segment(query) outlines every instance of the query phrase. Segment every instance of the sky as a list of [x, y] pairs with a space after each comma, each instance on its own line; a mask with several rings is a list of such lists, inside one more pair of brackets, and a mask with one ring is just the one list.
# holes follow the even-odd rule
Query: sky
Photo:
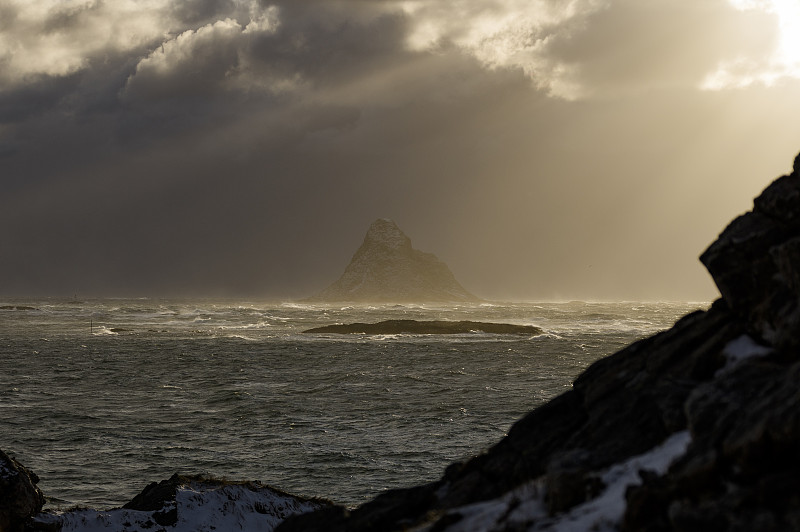
[[502, 300], [713, 300], [718, 292], [697, 257], [771, 180], [788, 172], [800, 145], [800, 2], [794, 0], [53, 0], [0, 0], [0, 295], [153, 297], [182, 295], [288, 299], [312, 295], [339, 277], [374, 219], [392, 218], [419, 249], [438, 255], [467, 289], [483, 298]]

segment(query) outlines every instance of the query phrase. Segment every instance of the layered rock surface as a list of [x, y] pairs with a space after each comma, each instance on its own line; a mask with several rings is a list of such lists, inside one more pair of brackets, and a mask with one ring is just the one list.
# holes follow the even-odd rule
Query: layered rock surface
[[372, 223], [361, 246], [356, 252], [340, 278], [331, 285], [313, 297], [308, 301], [333, 302], [462, 302], [479, 300], [460, 285], [446, 264], [438, 259], [435, 255], [414, 249], [410, 240], [392, 220], [380, 219]]
[[672, 329], [636, 343], [594, 364], [577, 378], [572, 389], [535, 410], [514, 425], [504, 439], [483, 454], [465, 462], [451, 465], [440, 480], [422, 486], [388, 492], [353, 510], [334, 507], [286, 520], [279, 531], [434, 530], [438, 531], [565, 530], [800, 531], [800, 283], [800, 155], [791, 174], [778, 179], [755, 200], [753, 210], [733, 221], [701, 257], [723, 295], [710, 309], [685, 316]]

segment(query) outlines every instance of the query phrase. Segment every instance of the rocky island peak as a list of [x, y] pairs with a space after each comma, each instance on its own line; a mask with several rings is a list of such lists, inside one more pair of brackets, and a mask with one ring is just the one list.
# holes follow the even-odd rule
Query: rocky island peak
[[338, 280], [308, 300], [326, 302], [455, 302], [478, 301], [477, 297], [460, 285], [447, 265], [432, 254], [413, 249], [410, 238], [390, 219], [382, 218], [374, 221], [368, 229], [363, 242]]

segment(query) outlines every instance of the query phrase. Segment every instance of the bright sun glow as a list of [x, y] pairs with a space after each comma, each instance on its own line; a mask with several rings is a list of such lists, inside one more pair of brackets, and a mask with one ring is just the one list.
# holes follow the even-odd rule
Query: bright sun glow
[[800, 0], [729, 0], [730, 4], [741, 11], [754, 10], [760, 10], [777, 15], [780, 34], [776, 60], [787, 66], [800, 64]]
[[777, 45], [773, 55], [767, 62], [759, 64], [751, 61], [739, 60], [722, 64], [717, 71], [710, 74], [701, 85], [703, 89], [712, 90], [749, 86], [754, 83], [762, 83], [769, 86], [784, 78], [793, 78], [800, 79], [800, 0], [728, 0], [732, 6], [742, 11], [759, 10], [774, 15], [777, 19], [778, 30]]
[[779, 60], [787, 66], [797, 72], [800, 61], [800, 1], [796, 0], [771, 0], [771, 10], [778, 15], [781, 37], [779, 54]]

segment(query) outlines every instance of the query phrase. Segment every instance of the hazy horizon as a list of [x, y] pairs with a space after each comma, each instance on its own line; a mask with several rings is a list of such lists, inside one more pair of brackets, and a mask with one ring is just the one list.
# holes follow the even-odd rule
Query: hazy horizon
[[800, 146], [800, 4], [792, 0], [444, 0], [435, 3], [392, 0], [168, 0], [97, 2], [86, 0], [0, 0], [0, 296], [5, 297], [227, 297], [274, 301], [303, 298], [322, 290], [341, 275], [373, 219], [392, 218], [419, 249], [444, 260], [464, 287], [483, 299], [498, 301], [710, 301], [718, 297], [713, 282], [697, 258], [733, 218], [751, 208], [753, 198], [776, 177], [788, 173]]
[[581, 304], [593, 305], [630, 303], [635, 304], [656, 304], [660, 303], [710, 305], [719, 295], [710, 299], [686, 300], [656, 299], [647, 300], [641, 299], [484, 299], [468, 302], [420, 301], [416, 302], [402, 301], [379, 301], [375, 302], [363, 301], [305, 301], [306, 297], [261, 297], [249, 295], [201, 295], [193, 294], [175, 295], [125, 295], [57, 294], [53, 295], [9, 294], [0, 294], [0, 303], [16, 306], [28, 302], [52, 301], [56, 303], [126, 301], [196, 302], [230, 303], [256, 305], [281, 305], [300, 306], [312, 308], [369, 308], [398, 306], [412, 308], [417, 306], [427, 308], [479, 307], [489, 305], [525, 305], [548, 304], [558, 305]]

